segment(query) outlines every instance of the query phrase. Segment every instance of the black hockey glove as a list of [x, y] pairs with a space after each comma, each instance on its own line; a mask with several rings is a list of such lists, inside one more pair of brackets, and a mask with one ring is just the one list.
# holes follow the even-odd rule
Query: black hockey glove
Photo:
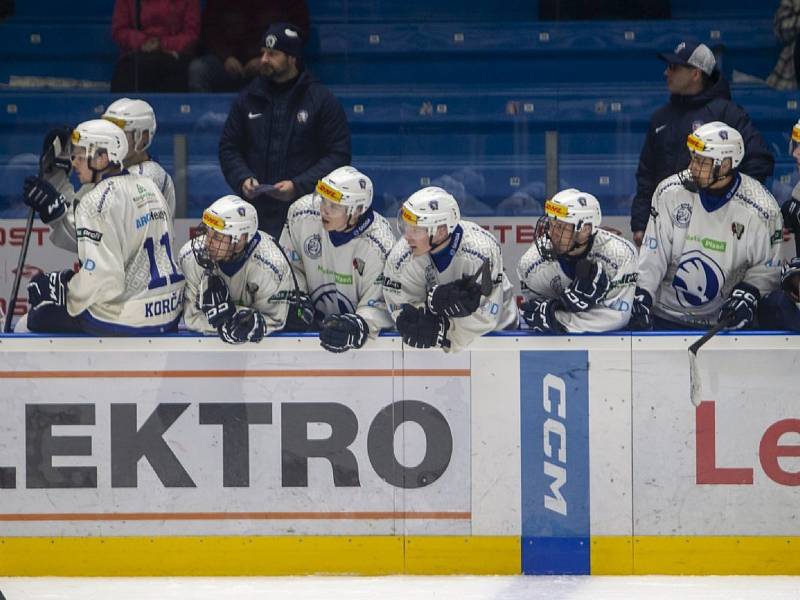
[[783, 204], [781, 208], [781, 212], [783, 217], [784, 227], [796, 234], [800, 233], [800, 201], [792, 197]]
[[249, 308], [240, 309], [240, 310], [218, 328], [218, 332], [221, 339], [225, 342], [231, 344], [238, 344], [246, 342], [251, 342], [258, 343], [263, 339], [266, 333], [267, 327], [266, 321], [263, 315], [259, 312]]
[[362, 347], [368, 338], [369, 328], [366, 322], [360, 315], [352, 313], [328, 315], [322, 323], [319, 336], [321, 346], [328, 351], [336, 353], [344, 352], [349, 349], [357, 349]]
[[303, 292], [291, 291], [287, 299], [288, 307], [287, 316], [283, 331], [292, 332], [307, 332], [315, 329], [315, 310], [313, 302], [311, 298], [308, 294]]
[[739, 282], [733, 289], [729, 297], [722, 306], [719, 315], [719, 320], [726, 323], [728, 329], [741, 329], [749, 326], [753, 323], [757, 310], [760, 293], [758, 289], [751, 285], [744, 282]]
[[64, 270], [47, 273], [40, 273], [32, 278], [27, 288], [29, 303], [31, 309], [41, 306], [51, 305], [54, 306], [66, 306], [68, 283], [75, 274], [73, 270]]
[[60, 193], [49, 183], [43, 179], [37, 176], [27, 176], [24, 182], [23, 191], [23, 198], [25, 203], [36, 211], [44, 223], [49, 223], [65, 214], [67, 201], [64, 195]]
[[43, 148], [40, 157], [40, 170], [42, 174], [47, 175], [57, 170], [62, 170], [66, 175], [70, 174], [72, 168], [71, 159], [71, 135], [72, 131], [68, 126], [54, 128], [48, 131], [43, 140]]
[[209, 324], [214, 328], [218, 328], [234, 316], [236, 309], [234, 304], [231, 299], [229, 290], [223, 279], [218, 275], [212, 274], [207, 277], [205, 283], [205, 287], [202, 293], [200, 307], [206, 316]]
[[451, 283], [434, 285], [428, 292], [426, 306], [433, 315], [443, 315], [451, 318], [465, 317], [470, 315], [476, 311], [480, 305], [481, 291], [480, 285], [469, 276], [465, 276], [460, 279]]
[[450, 324], [447, 318], [439, 315], [435, 315], [422, 308], [417, 308], [406, 304], [395, 322], [405, 345], [416, 348], [430, 348], [434, 347], [449, 348], [451, 343], [446, 337]]
[[629, 323], [629, 329], [633, 331], [651, 331], [653, 328], [653, 324], [651, 312], [653, 301], [650, 293], [642, 288], [636, 287]]
[[565, 289], [561, 296], [561, 300], [566, 310], [572, 312], [580, 312], [588, 310], [601, 301], [610, 290], [610, 282], [601, 265], [595, 262], [583, 259], [576, 265], [576, 274], [570, 286]]
[[567, 329], [555, 318], [555, 311], [562, 307], [558, 299], [535, 298], [524, 302], [521, 306], [523, 320], [536, 332], [548, 334], [559, 334], [564, 333]]

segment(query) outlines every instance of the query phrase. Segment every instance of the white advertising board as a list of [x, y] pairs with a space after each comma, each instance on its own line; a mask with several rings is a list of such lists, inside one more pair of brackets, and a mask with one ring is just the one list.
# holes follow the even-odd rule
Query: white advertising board
[[401, 352], [379, 351], [333, 355], [325, 352], [127, 351], [1, 352], [0, 423], [0, 516], [4, 535], [315, 534], [469, 534], [471, 529], [470, 355], [425, 354], [424, 363], [404, 372]]

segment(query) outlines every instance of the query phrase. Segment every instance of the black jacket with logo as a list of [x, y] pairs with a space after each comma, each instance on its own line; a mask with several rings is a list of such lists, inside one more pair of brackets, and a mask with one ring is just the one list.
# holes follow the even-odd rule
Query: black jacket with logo
[[731, 100], [730, 89], [726, 80], [715, 72], [710, 86], [695, 96], [671, 95], [669, 102], [654, 113], [651, 119], [636, 174], [637, 190], [631, 209], [631, 231], [646, 230], [652, 196], [658, 184], [664, 179], [687, 168], [690, 160], [686, 142], [687, 136], [700, 125], [715, 121], [721, 121], [738, 130], [743, 138], [745, 146], [745, 156], [738, 170], [762, 182], [773, 174], [774, 159], [763, 139], [742, 107]]
[[[241, 195], [242, 184], [250, 177], [254, 177], [262, 184], [272, 184], [284, 180], [291, 180], [295, 188], [295, 199], [313, 191], [317, 181], [338, 167], [351, 164], [351, 136], [345, 113], [335, 96], [312, 75], [307, 71], [302, 71], [294, 83], [287, 86], [276, 85], [263, 77], [258, 77], [247, 86], [233, 102], [219, 142], [219, 156], [221, 168], [226, 180], [235, 193]], [[279, 234], [291, 202], [284, 202], [265, 196], [260, 196], [253, 201], [258, 213], [260, 230]]]

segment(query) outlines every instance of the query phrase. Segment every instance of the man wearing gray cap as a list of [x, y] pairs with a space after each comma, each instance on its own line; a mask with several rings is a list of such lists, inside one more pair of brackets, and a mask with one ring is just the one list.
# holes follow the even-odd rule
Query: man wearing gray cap
[[659, 54], [659, 58], [668, 63], [664, 73], [670, 96], [669, 102], [653, 114], [642, 150], [636, 176], [637, 190], [631, 209], [631, 227], [636, 245], [641, 245], [650, 214], [651, 199], [658, 184], [664, 179], [687, 168], [690, 159], [686, 144], [687, 136], [703, 124], [716, 121], [724, 122], [741, 133], [745, 144], [745, 157], [738, 170], [762, 182], [773, 173], [774, 159], [761, 136], [742, 107], [732, 101], [728, 84], [716, 66], [716, 60], [710, 49], [704, 44], [686, 41], [677, 45], [673, 52]]
[[219, 155], [222, 172], [234, 192], [256, 206], [260, 228], [277, 239], [285, 222], [289, 206], [294, 200], [313, 191], [319, 179], [341, 166], [348, 165], [351, 160], [351, 137], [344, 110], [332, 93], [304, 68], [302, 57], [303, 40], [298, 29], [291, 24], [279, 23], [270, 26], [264, 34], [259, 76], [246, 87], [232, 104], [219, 144]]

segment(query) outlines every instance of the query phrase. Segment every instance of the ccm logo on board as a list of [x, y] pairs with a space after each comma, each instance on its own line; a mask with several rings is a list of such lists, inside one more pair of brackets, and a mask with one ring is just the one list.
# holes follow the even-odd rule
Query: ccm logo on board
[[[544, 494], [544, 507], [548, 510], [566, 516], [568, 507], [565, 498], [561, 492], [561, 488], [567, 483], [567, 472], [566, 467], [567, 461], [566, 450], [567, 432], [565, 423], [566, 419], [566, 385], [563, 379], [553, 374], [547, 374], [543, 380], [543, 407], [550, 416], [543, 423], [543, 444], [545, 456], [543, 467], [545, 475], [553, 480], [549, 484], [549, 494]], [[557, 450], [553, 450], [555, 441]]]
[[[711, 401], [704, 401], [696, 408], [696, 484], [753, 485], [754, 468], [747, 466], [717, 466], [716, 445], [716, 426], [715, 403]], [[773, 481], [784, 486], [800, 486], [800, 463], [794, 462], [795, 470], [785, 470], [789, 463], [786, 459], [781, 464], [780, 457], [800, 457], [800, 444], [795, 442], [800, 434], [800, 419], [782, 419], [767, 427], [762, 436], [758, 448], [758, 457], [764, 473]], [[794, 438], [795, 444], [780, 444], [781, 438], [786, 434], [795, 434], [786, 438]]]

